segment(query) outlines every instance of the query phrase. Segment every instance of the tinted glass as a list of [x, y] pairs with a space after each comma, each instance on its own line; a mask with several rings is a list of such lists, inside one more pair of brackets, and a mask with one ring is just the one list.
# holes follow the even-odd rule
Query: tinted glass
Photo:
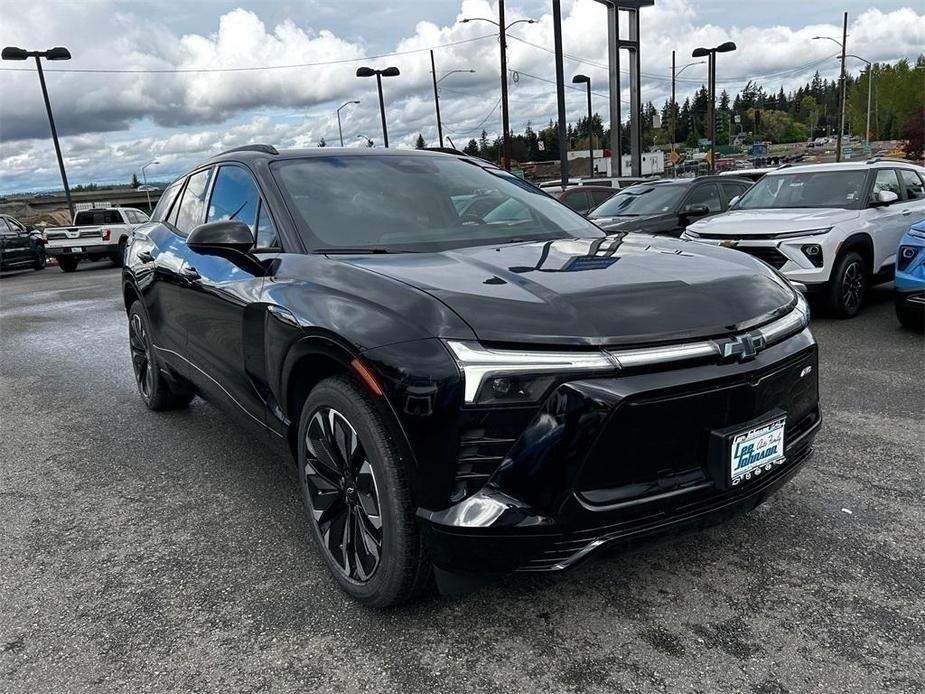
[[266, 205], [262, 205], [259, 214], [256, 231], [256, 247], [259, 249], [279, 249], [279, 244], [276, 229], [271, 217], [268, 212]]
[[635, 216], [660, 214], [668, 212], [675, 208], [688, 189], [686, 185], [671, 184], [653, 185], [643, 185], [631, 186], [620, 191], [602, 204], [591, 213], [590, 218], [617, 216]]
[[234, 219], [247, 224], [253, 233], [255, 226], [259, 197], [257, 186], [250, 174], [242, 168], [234, 166], [224, 166], [219, 169], [211, 197], [207, 220], [209, 222]]
[[562, 197], [560, 200], [570, 208], [580, 213], [584, 213], [590, 210], [591, 206], [588, 193], [587, 191], [576, 191]]
[[123, 224], [124, 222], [121, 214], [119, 210], [97, 209], [79, 211], [75, 217], [75, 225], [80, 226], [85, 226], [109, 224]]
[[180, 190], [182, 183], [182, 178], [181, 181], [175, 182], [167, 188], [161, 196], [150, 218], [157, 221], [163, 221], [166, 217], [167, 213]]
[[196, 226], [202, 223], [205, 204], [205, 197], [211, 175], [213, 169], [208, 169], [190, 176], [189, 181], [185, 190], [177, 212], [175, 226], [182, 233], [187, 234]]
[[690, 193], [685, 202], [684, 209], [690, 209], [696, 207], [707, 207], [711, 213], [719, 213], [722, 209], [722, 204], [720, 199], [718, 187], [715, 184], [699, 185]]
[[298, 225], [311, 249], [338, 248], [360, 249], [377, 248], [393, 251], [424, 251], [521, 240], [542, 240], [575, 237], [600, 237], [603, 232], [532, 185], [492, 167], [479, 165], [455, 157], [414, 154], [369, 155], [316, 157], [281, 161], [270, 166], [302, 224]]
[[923, 186], [922, 180], [914, 171], [906, 169], [900, 169], [899, 172], [906, 191], [908, 199], [920, 199], [925, 198], [925, 186]]
[[723, 183], [721, 186], [727, 201], [731, 201], [734, 197], [743, 195], [747, 191], [749, 186], [742, 184]]
[[860, 170], [845, 171], [837, 171], [797, 172], [766, 175], [745, 193], [738, 203], [736, 209], [820, 208], [841, 208], [856, 209], [860, 207], [866, 178], [866, 171]]
[[871, 192], [870, 200], [875, 201], [879, 192], [886, 191], [895, 193], [900, 200], [903, 197], [896, 171], [892, 169], [881, 169], [877, 171], [873, 188]]
[[614, 195], [615, 191], [591, 191], [590, 195], [592, 199], [592, 208], [596, 207], [604, 202]]

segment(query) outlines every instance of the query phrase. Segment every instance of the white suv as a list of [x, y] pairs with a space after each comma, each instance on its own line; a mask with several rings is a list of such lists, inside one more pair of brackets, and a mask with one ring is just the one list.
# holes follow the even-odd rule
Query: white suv
[[777, 269], [790, 280], [804, 284], [811, 293], [818, 293], [835, 315], [852, 318], [861, 309], [867, 285], [892, 280], [899, 240], [910, 225], [925, 218], [925, 168], [906, 161], [874, 158], [869, 161], [795, 166], [785, 165], [767, 174], [730, 206], [730, 211], [692, 224], [681, 237], [699, 242], [736, 248], [759, 258]]

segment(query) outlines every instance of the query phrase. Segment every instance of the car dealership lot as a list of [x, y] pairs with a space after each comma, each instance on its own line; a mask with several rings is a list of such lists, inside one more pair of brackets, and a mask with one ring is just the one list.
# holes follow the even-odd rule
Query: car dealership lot
[[297, 487], [272, 455], [230, 419], [198, 399], [189, 410], [158, 415], [147, 411], [134, 390], [117, 271], [96, 262], [67, 275], [55, 268], [4, 275], [0, 280], [0, 689], [11, 692], [66, 691], [466, 691], [917, 692], [925, 688], [925, 542], [922, 337], [898, 328], [889, 289], [873, 290], [867, 310], [853, 321], [813, 320], [821, 352], [820, 374], [824, 421], [812, 462], [758, 511], [686, 539], [593, 559], [559, 577], [516, 577], [457, 599], [432, 597], [409, 607], [381, 612], [360, 607], [337, 590], [305, 532]]

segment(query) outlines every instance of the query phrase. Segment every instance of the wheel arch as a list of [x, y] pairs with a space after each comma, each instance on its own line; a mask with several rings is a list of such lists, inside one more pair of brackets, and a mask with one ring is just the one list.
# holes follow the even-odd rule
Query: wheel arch
[[867, 233], [855, 233], [850, 236], [840, 244], [836, 254], [836, 259], [849, 251], [858, 252], [864, 260], [868, 275], [874, 274], [874, 246], [872, 238]]
[[288, 443], [294, 461], [298, 460], [298, 433], [303, 404], [313, 388], [326, 378], [337, 375], [346, 375], [371, 394], [373, 402], [383, 418], [391, 434], [406, 457], [413, 461], [410, 444], [394, 408], [387, 395], [377, 380], [373, 367], [362, 359], [358, 351], [331, 334], [320, 333], [306, 336], [291, 346], [282, 364], [279, 401], [289, 422], [287, 436]]
[[123, 285], [123, 304], [127, 314], [132, 304], [136, 301], [141, 301], [142, 298], [140, 293], [131, 282], [125, 282]]

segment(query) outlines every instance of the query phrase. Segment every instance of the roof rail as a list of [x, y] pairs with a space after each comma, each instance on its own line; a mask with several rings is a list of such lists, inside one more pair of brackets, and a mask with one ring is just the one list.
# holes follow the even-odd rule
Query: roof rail
[[470, 156], [463, 152], [458, 150], [454, 148], [440, 147], [424, 147], [423, 150], [450, 154], [459, 155]]
[[865, 161], [865, 164], [871, 164], [879, 162], [889, 162], [914, 163], [909, 160], [897, 157], [875, 156]]
[[271, 145], [263, 144], [250, 144], [226, 150], [215, 156], [218, 156], [236, 152], [251, 151], [260, 152], [265, 154], [278, 155], [279, 153], [277, 149]]

